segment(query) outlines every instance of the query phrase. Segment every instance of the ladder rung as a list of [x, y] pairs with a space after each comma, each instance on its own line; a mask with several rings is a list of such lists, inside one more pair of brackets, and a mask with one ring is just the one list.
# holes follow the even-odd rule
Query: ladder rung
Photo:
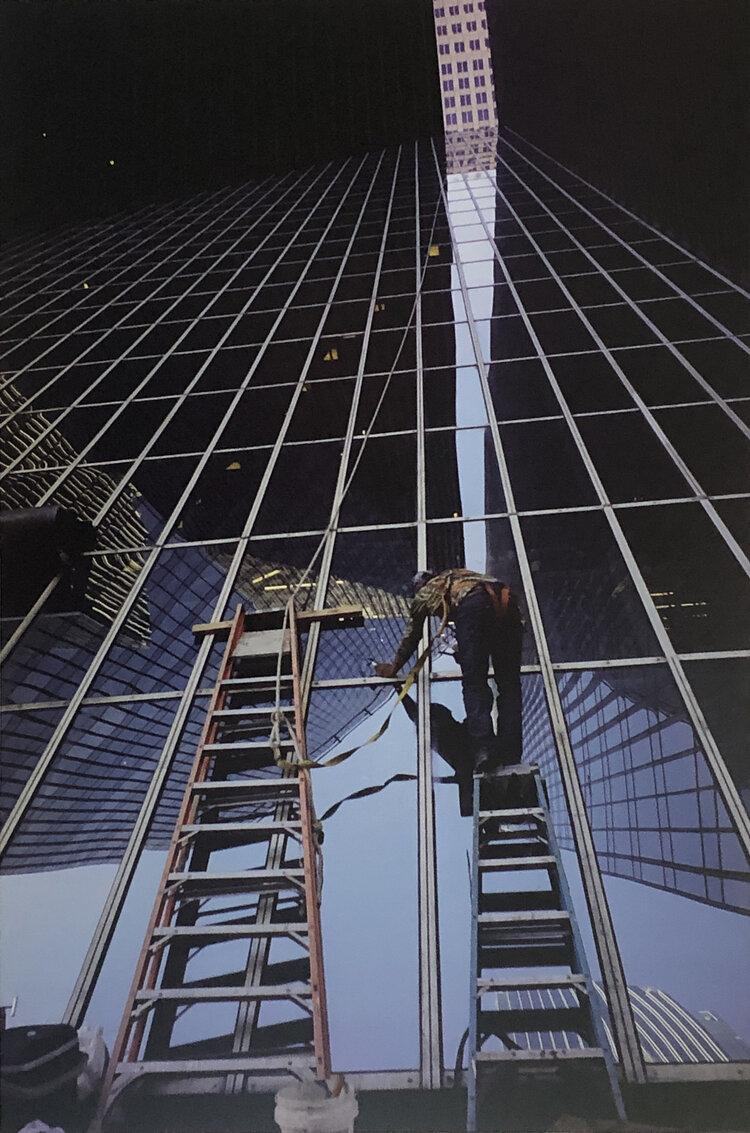
[[554, 856], [548, 855], [528, 856], [516, 858], [490, 858], [480, 859], [478, 863], [480, 871], [504, 871], [527, 870], [555, 868], [557, 864]]
[[[215, 710], [210, 715], [212, 719], [234, 719], [248, 717], [270, 717], [276, 709], [274, 704], [267, 706], [255, 706], [239, 708], [224, 708]], [[289, 714], [293, 714], [293, 708], [282, 706], [285, 713]]]
[[293, 887], [298, 888], [304, 884], [304, 869], [261, 869], [242, 872], [213, 873], [197, 872], [176, 872], [168, 874], [168, 885], [205, 887], [217, 889], [220, 896], [222, 892], [231, 892], [261, 888], [270, 885], [286, 883], [283, 887]]
[[506, 925], [510, 926], [534, 924], [568, 924], [570, 920], [570, 914], [562, 910], [529, 910], [527, 911], [495, 912], [479, 913], [478, 918], [479, 926], [499, 926]]
[[177, 1002], [228, 1001], [284, 1000], [312, 997], [312, 990], [310, 986], [295, 987], [290, 985], [256, 985], [249, 987], [242, 986], [232, 987], [190, 987], [143, 989], [135, 995], [135, 1002], [139, 1003], [168, 1001]]
[[502, 1033], [565, 1032], [581, 1033], [583, 1037], [591, 1026], [591, 1019], [588, 1004], [577, 1003], [573, 1005], [562, 1005], [554, 1007], [504, 1007], [485, 1009], [480, 1009], [480, 1029], [484, 1031], [497, 1029]]
[[[221, 687], [226, 688], [253, 688], [257, 691], [258, 687], [265, 684], [269, 689], [276, 689], [276, 672], [264, 675], [260, 675], [249, 677], [240, 677], [224, 678], [219, 682]], [[292, 678], [291, 674], [282, 674], [280, 678], [281, 685], [292, 683]]]
[[477, 982], [477, 994], [483, 994], [495, 991], [505, 992], [529, 990], [570, 989], [587, 992], [587, 981], [585, 976], [581, 974], [569, 974], [560, 976], [533, 976], [504, 979], [500, 978], [480, 978]]
[[241, 741], [208, 743], [202, 746], [205, 752], [221, 754], [237, 754], [247, 751], [269, 750], [273, 747], [292, 749], [296, 745], [290, 740], [280, 740], [273, 744], [268, 740], [260, 741]]
[[270, 831], [282, 831], [301, 830], [302, 824], [299, 820], [268, 820], [237, 822], [229, 822], [185, 824], [180, 829], [180, 834], [198, 835], [203, 834], [242, 833], [264, 833]]
[[167, 1075], [172, 1074], [219, 1074], [249, 1072], [277, 1072], [302, 1067], [310, 1067], [315, 1065], [315, 1054], [311, 1052], [271, 1056], [232, 1056], [225, 1059], [161, 1060], [131, 1062], [125, 1061], [118, 1063], [118, 1073], [157, 1074]]
[[194, 939], [224, 939], [252, 937], [288, 936], [293, 934], [306, 935], [309, 930], [307, 922], [289, 923], [270, 922], [266, 924], [238, 925], [207, 925], [163, 927], [154, 930], [153, 939], [168, 939], [174, 937]]

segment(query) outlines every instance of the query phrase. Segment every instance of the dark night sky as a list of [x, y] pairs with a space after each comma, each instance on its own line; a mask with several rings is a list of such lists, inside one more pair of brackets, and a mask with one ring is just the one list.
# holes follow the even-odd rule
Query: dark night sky
[[501, 120], [605, 191], [736, 278], [750, 277], [750, 236], [747, 218], [750, 139], [748, 127], [750, 8], [745, 0], [487, 0]]
[[6, 136], [3, 146], [5, 231], [47, 227], [134, 206], [143, 201], [185, 195], [198, 188], [219, 186], [436, 133], [442, 130], [431, 0], [100, 0], [56, 0], [50, 3], [9, 1], [0, 6], [0, 67]]
[[[431, 0], [7, 0], [0, 8], [0, 74], [5, 118], [2, 167], [5, 234], [46, 228], [295, 167], [442, 131]], [[738, 279], [750, 276], [745, 202], [748, 186], [747, 73], [748, 7], [745, 0], [487, 0], [502, 120]]]

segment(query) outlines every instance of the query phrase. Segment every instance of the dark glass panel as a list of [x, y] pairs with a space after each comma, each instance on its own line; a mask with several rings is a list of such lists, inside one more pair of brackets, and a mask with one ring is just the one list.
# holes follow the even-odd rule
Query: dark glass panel
[[176, 531], [180, 537], [189, 540], [217, 539], [241, 535], [270, 455], [268, 450], [246, 451], [237, 452], [229, 451], [211, 456], [202, 469], [181, 512]]
[[542, 363], [533, 359], [526, 359], [488, 365], [488, 380], [493, 403], [498, 420], [559, 415], [560, 406], [550, 385]]
[[605, 345], [612, 347], [652, 343], [657, 341], [656, 336], [637, 314], [625, 304], [588, 309], [586, 313], [589, 320], [601, 338]]
[[699, 503], [691, 504], [620, 510], [618, 517], [674, 646], [680, 652], [746, 648], [750, 609], [744, 573]]
[[575, 311], [568, 310], [531, 315], [531, 323], [545, 353], [554, 354], [594, 349], [595, 344], [588, 331]]
[[[82, 404], [104, 401], [121, 401], [126, 399], [144, 379], [154, 366], [154, 362], [143, 359], [123, 359], [109, 372], [94, 390], [82, 399]], [[74, 370], [60, 378], [46, 396], [62, 396], [63, 400], [54, 403], [65, 405], [71, 400], [72, 389], [67, 392], [62, 384], [75, 375], [80, 382], [80, 375]], [[84, 376], [88, 378], [87, 384], [94, 380], [95, 370], [85, 370]], [[151, 396], [151, 379], [140, 396]], [[164, 392], [179, 393], [181, 388]]]
[[284, 446], [275, 465], [254, 530], [260, 534], [290, 531], [316, 530], [327, 526], [333, 502], [333, 494], [339, 468], [343, 445], [339, 440], [317, 444]]
[[741, 793], [746, 806], [750, 807], [750, 764], [747, 759], [747, 737], [750, 732], [750, 698], [747, 694], [750, 683], [750, 658], [732, 658], [723, 660], [685, 661], [685, 669], [709, 728], [719, 748], [737, 789]]
[[[310, 349], [310, 341], [302, 340], [298, 342], [273, 342], [264, 350], [253, 370], [253, 384], [279, 384], [295, 382], [299, 379]], [[337, 373], [325, 376], [338, 376]]]
[[[144, 401], [134, 401], [124, 407], [117, 407], [120, 411], [111, 426], [87, 453], [87, 460], [91, 462], [116, 461], [120, 459], [137, 457], [151, 440], [164, 419], [176, 406], [176, 399], [157, 399]], [[175, 451], [192, 451], [196, 446], [192, 442], [188, 447]]]
[[[355, 386], [355, 382], [351, 379], [336, 380], [305, 383], [290, 423], [287, 435], [287, 440], [316, 440], [331, 437], [343, 437], [346, 433]], [[285, 402], [288, 406], [288, 395]]]
[[[204, 370], [194, 388], [196, 392], [212, 390], [237, 389], [243, 384], [260, 353], [260, 347], [251, 347], [247, 348], [233, 348], [221, 349], [213, 356]], [[261, 384], [261, 380], [254, 372], [252, 380], [253, 384]], [[195, 365], [196, 372], [199, 367]], [[290, 376], [289, 381], [294, 379]]]
[[[0, 791], [2, 821], [5, 822], [22, 789], [46, 748], [62, 715], [62, 708], [3, 712], [2, 717], [3, 751], [3, 772]], [[49, 690], [51, 695], [47, 698], [36, 695], [30, 699], [54, 699], [54, 683]], [[24, 692], [22, 684], [13, 689], [14, 696], [22, 697]], [[44, 689], [34, 689], [35, 693], [41, 693]]]
[[574, 506], [596, 503], [596, 494], [567, 424], [563, 421], [536, 421], [527, 423], [500, 425], [501, 438], [507, 459], [516, 507], [521, 511]]
[[722, 520], [726, 523], [731, 532], [748, 555], [750, 555], [750, 499], [717, 500], [713, 501], [715, 507]]
[[216, 447], [220, 449], [251, 447], [255, 445], [270, 444], [276, 440], [294, 391], [294, 386], [255, 388], [251, 387], [241, 394], [228, 423], [219, 436]]
[[[391, 368], [400, 370], [416, 368], [416, 335], [413, 328], [405, 332], [401, 329], [387, 330], [371, 333], [367, 349], [365, 372], [369, 374], [388, 372]], [[432, 335], [440, 332], [440, 328], [423, 328], [423, 344], [430, 340]]]
[[274, 339], [278, 341], [298, 339], [312, 336], [319, 326], [324, 309], [322, 305], [303, 307], [292, 307], [284, 314], [278, 326], [274, 332]]
[[680, 361], [664, 346], [615, 351], [613, 356], [642, 399], [649, 405], [676, 403], [700, 400], [708, 396]]
[[359, 460], [340, 512], [339, 525], [344, 526], [414, 522], [416, 518], [416, 441], [412, 435], [386, 437], [371, 437], [367, 442], [360, 460], [361, 444], [359, 439], [355, 440], [346, 479], [351, 477], [356, 461]]
[[188, 397], [182, 402], [151, 450], [151, 455], [162, 455], [185, 452], [204, 451], [221, 425], [224, 417], [232, 402], [233, 395], [221, 393], [210, 396]]
[[[528, 311], [545, 311], [567, 307], [569, 302], [556, 282], [550, 278], [541, 280], [519, 281], [516, 286], [520, 301], [524, 308]], [[510, 295], [507, 302], [508, 310], [499, 310], [496, 305], [493, 314], [515, 313], [515, 304]], [[510, 290], [506, 287], [500, 286], [496, 288], [502, 297]]]
[[457, 357], [456, 342], [456, 328], [451, 322], [441, 325], [423, 326], [422, 331], [422, 349], [423, 365], [427, 368], [454, 365]]
[[[651, 270], [643, 267], [630, 270], [617, 272], [614, 276], [615, 283], [630, 297], [636, 300], [670, 298], [674, 295], [674, 289]], [[613, 301], [618, 301], [620, 296], [615, 296]]]
[[646, 615], [606, 519], [600, 511], [574, 514], [529, 517], [522, 519], [522, 529], [551, 654], [553, 661], [564, 661], [653, 655], [660, 652]]
[[713, 341], [683, 344], [679, 350], [722, 397], [741, 397], [747, 395], [750, 378], [750, 360], [746, 352], [738, 345], [727, 339], [717, 339]]
[[[700, 296], [698, 303], [736, 335], [750, 333], [750, 301], [743, 296], [735, 292], [729, 292], [722, 294]], [[721, 286], [721, 281], [717, 280], [716, 287]]]
[[639, 411], [579, 418], [577, 424], [609, 499], [616, 503], [658, 499], [681, 498], [695, 493], [678, 469], [650, 426]]
[[604, 354], [596, 353], [551, 359], [551, 366], [569, 407], [573, 413], [584, 413], [633, 407], [633, 400]]
[[652, 321], [670, 341], [678, 341], [686, 339], [710, 337], [715, 334], [715, 326], [698, 313], [691, 305], [681, 298], [674, 298], [641, 303], [640, 308], [646, 317]]
[[360, 399], [355, 426], [355, 435], [360, 435], [372, 425], [375, 433], [416, 429], [416, 376], [412, 373], [397, 372], [391, 375], [381, 375], [365, 376], [362, 382]]
[[477, 328], [481, 338], [485, 360], [502, 360], [537, 355], [521, 316], [506, 316], [478, 323]]
[[732, 493], [750, 490], [750, 446], [747, 439], [718, 405], [703, 405], [675, 409], [657, 410], [654, 415], [705, 491], [710, 494]]

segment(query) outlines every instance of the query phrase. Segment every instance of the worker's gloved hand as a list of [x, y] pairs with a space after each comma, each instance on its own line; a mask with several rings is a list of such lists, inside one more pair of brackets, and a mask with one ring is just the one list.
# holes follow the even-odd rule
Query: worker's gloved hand
[[396, 674], [396, 667], [391, 663], [384, 662], [375, 664], [375, 672], [379, 677], [386, 678], [393, 678]]

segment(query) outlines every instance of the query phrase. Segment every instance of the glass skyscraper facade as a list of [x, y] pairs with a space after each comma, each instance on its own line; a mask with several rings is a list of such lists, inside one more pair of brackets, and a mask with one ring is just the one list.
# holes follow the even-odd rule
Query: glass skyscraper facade
[[[739, 287], [517, 136], [502, 129], [496, 161], [450, 173], [439, 145], [418, 142], [152, 208], [8, 249], [2, 275], [1, 491], [6, 509], [61, 504], [97, 526], [84, 599], [70, 610], [54, 589], [29, 619], [21, 609], [3, 618], [4, 862], [0, 893], [12, 928], [2, 968], [3, 1002], [18, 993], [22, 1021], [89, 1020], [115, 1030], [218, 662], [218, 647], [195, 641], [190, 628], [235, 609], [282, 606], [318, 551], [298, 599], [307, 606], [363, 605], [365, 626], [307, 639], [304, 676], [311, 753], [317, 758], [368, 738], [392, 706], [393, 684], [373, 676], [373, 662], [391, 658], [404, 626], [413, 572], [462, 564], [494, 573], [519, 591], [526, 622], [523, 672], [525, 756], [543, 769], [592, 964], [607, 994], [611, 1032], [627, 1081], [669, 1080], [670, 1058], [658, 1062], [640, 1034], [626, 988], [657, 986], [692, 1013], [714, 1011], [747, 1038], [750, 1021], [737, 1001], [748, 945], [747, 697], [748, 623], [747, 559], [750, 299]], [[318, 811], [351, 791], [405, 772], [416, 777], [344, 807], [326, 825], [323, 914], [334, 1066], [432, 1088], [443, 1083], [466, 1024], [469, 926], [466, 856], [470, 835], [440, 757], [450, 716], [461, 719], [460, 677], [448, 631], [406, 712], [398, 710], [385, 737], [340, 766], [313, 774]], [[702, 1064], [699, 1045], [682, 1061]]]

